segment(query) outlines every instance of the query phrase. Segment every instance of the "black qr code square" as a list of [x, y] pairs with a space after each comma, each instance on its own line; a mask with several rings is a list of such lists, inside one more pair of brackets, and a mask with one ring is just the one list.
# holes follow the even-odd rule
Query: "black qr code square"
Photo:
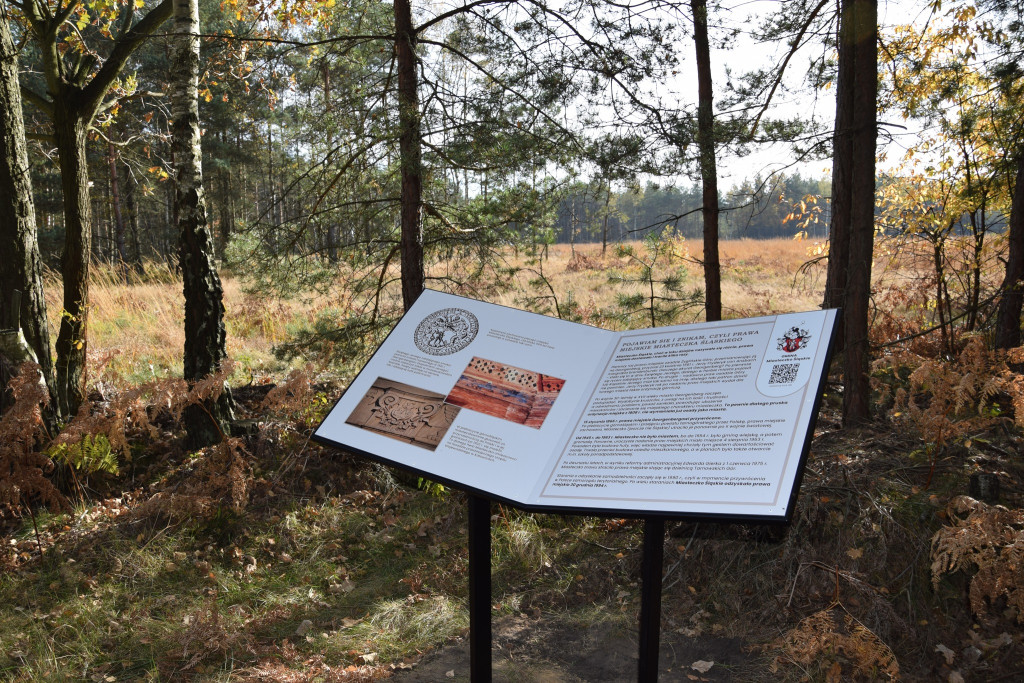
[[778, 364], [773, 366], [768, 384], [788, 384], [792, 383], [796, 380], [799, 368], [799, 363], [793, 364]]

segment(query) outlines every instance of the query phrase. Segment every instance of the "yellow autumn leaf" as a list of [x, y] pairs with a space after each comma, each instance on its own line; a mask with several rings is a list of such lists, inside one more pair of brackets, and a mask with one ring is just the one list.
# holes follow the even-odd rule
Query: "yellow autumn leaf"
[[860, 559], [863, 555], [863, 550], [858, 548], [851, 548], [846, 553], [850, 558], [855, 560]]

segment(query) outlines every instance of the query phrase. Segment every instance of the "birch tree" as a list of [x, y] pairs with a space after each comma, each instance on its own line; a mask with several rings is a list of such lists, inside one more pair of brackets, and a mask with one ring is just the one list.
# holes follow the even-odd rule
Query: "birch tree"
[[[172, 72], [173, 78], [172, 129], [179, 239], [179, 263], [182, 271], [185, 306], [184, 378], [191, 384], [219, 370], [226, 357], [226, 333], [224, 325], [223, 289], [214, 261], [214, 243], [208, 220], [201, 165], [202, 158], [198, 100], [199, 65], [200, 54], [198, 0], [174, 0], [174, 22], [175, 44]], [[188, 407], [184, 415], [189, 440], [194, 448], [216, 443], [227, 432], [227, 424], [232, 418], [230, 391], [225, 386], [217, 399]]]

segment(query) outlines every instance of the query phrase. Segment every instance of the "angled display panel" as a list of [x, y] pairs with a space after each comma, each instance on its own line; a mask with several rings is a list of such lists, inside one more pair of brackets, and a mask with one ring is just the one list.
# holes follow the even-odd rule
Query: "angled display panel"
[[817, 410], [837, 315], [831, 310], [621, 332], [610, 331], [428, 290], [393, 330], [316, 431], [314, 439], [529, 509], [598, 514], [660, 514], [693, 518], [783, 521], [791, 514]]

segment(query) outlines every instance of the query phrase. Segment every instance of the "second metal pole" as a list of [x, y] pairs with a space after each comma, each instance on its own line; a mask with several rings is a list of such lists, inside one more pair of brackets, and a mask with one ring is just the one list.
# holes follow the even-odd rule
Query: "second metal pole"
[[476, 683], [492, 683], [491, 581], [491, 553], [490, 500], [473, 494], [468, 494], [469, 591], [471, 682]]
[[663, 517], [652, 516], [644, 518], [643, 551], [641, 573], [641, 605], [639, 631], [639, 648], [638, 681], [642, 683], [652, 683], [657, 681], [659, 660], [661, 603], [665, 521]]

